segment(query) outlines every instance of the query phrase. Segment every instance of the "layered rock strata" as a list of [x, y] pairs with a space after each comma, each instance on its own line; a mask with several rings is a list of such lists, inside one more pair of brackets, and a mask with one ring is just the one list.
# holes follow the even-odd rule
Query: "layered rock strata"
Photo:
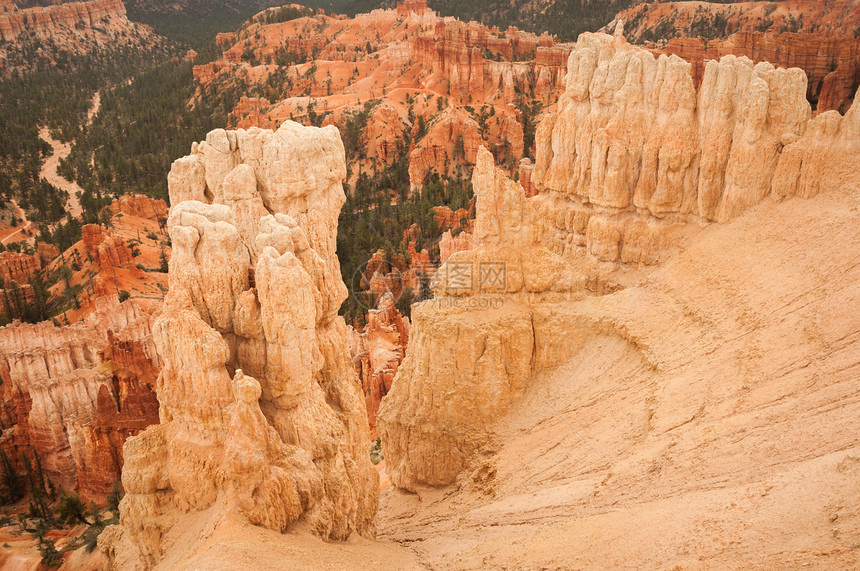
[[767, 197], [811, 196], [823, 180], [836, 174], [825, 167], [826, 157], [841, 156], [840, 164], [850, 169], [859, 159], [858, 134], [860, 115], [856, 103], [844, 117], [833, 111], [821, 114], [810, 122], [811, 110], [806, 98], [807, 77], [799, 68], [783, 69], [730, 55], [706, 64], [701, 88], [696, 92], [689, 63], [676, 56], [654, 56], [646, 50], [627, 44], [620, 35], [582, 34], [570, 56], [567, 85], [556, 110], [539, 125], [537, 136], [537, 158], [532, 181], [540, 192], [535, 207], [545, 212], [543, 242], [557, 253], [585, 252], [599, 261], [654, 265], [665, 248], [666, 235], [671, 226], [689, 221], [728, 221]]
[[746, 56], [755, 62], [767, 61], [778, 67], [799, 67], [805, 71], [808, 78], [807, 99], [816, 103], [816, 111], [838, 110], [843, 113], [849, 108], [860, 81], [860, 38], [852, 36], [835, 37], [793, 33], [767, 33], [749, 31], [736, 33], [725, 39], [708, 40], [700, 38], [672, 38], [660, 51], [669, 54], [675, 54], [691, 62], [694, 82], [697, 87], [702, 84], [706, 60], [719, 59], [726, 55]]
[[86, 500], [102, 501], [119, 476], [123, 461], [122, 448], [125, 439], [158, 421], [154, 386], [160, 362], [150, 332], [152, 316], [133, 300], [119, 304], [116, 297], [98, 299], [96, 310], [80, 322], [60, 328], [48, 322], [33, 324], [14, 323], [0, 330], [0, 373], [3, 404], [0, 412], [3, 428], [0, 447], [20, 470], [22, 454], [38, 454], [47, 477], [58, 490], [76, 491]]
[[167, 223], [174, 248], [169, 267], [170, 287], [162, 315], [154, 325], [154, 339], [164, 362], [158, 385], [161, 424], [126, 442], [123, 481], [127, 494], [121, 505], [121, 526], [110, 528], [99, 543], [112, 568], [149, 568], [157, 565], [172, 542], [171, 530], [184, 516], [212, 508], [219, 514], [281, 532], [299, 525], [325, 539], [342, 540], [354, 533], [374, 536], [378, 479], [367, 454], [369, 435], [363, 397], [348, 353], [347, 328], [337, 312], [347, 293], [341, 278], [335, 250], [337, 215], [345, 199], [341, 183], [345, 175], [344, 149], [335, 128], [306, 128], [289, 121], [274, 132], [266, 130], [212, 131], [189, 155], [175, 162], [168, 177], [172, 209]]
[[628, 45], [620, 35], [582, 34], [570, 57], [566, 91], [555, 110], [539, 127], [533, 181], [541, 194], [528, 199], [523, 187], [506, 177], [486, 150], [480, 150], [472, 180], [477, 202], [473, 249], [452, 254], [433, 279], [435, 298], [413, 306], [410, 348], [379, 411], [378, 427], [390, 477], [396, 486], [410, 490], [450, 484], [489, 441], [492, 424], [502, 418], [538, 373], [560, 366], [594, 337], [611, 333], [638, 348], [636, 336], [617, 319], [604, 318], [597, 312], [573, 315], [565, 308], [589, 295], [613, 293], [617, 288], [604, 280], [622, 265], [653, 266], [670, 253], [666, 239], [670, 231], [683, 225], [730, 221], [767, 198], [812, 197], [825, 188], [860, 180], [860, 105], [856, 102], [844, 117], [832, 110], [810, 119], [805, 75], [800, 69], [783, 70], [730, 55], [707, 64], [701, 89], [696, 93], [688, 63], [673, 55], [656, 58], [646, 50]]

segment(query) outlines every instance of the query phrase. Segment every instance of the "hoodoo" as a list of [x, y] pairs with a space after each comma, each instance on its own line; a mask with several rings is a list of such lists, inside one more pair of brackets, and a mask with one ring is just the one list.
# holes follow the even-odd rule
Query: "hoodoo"
[[157, 386], [161, 423], [126, 442], [123, 481], [127, 494], [121, 505], [121, 526], [110, 528], [98, 539], [101, 549], [114, 569], [150, 568], [160, 563], [170, 549], [191, 553], [195, 547], [175, 539], [202, 517], [214, 528], [228, 519], [283, 532], [297, 525], [324, 539], [343, 540], [353, 533], [374, 536], [379, 480], [367, 454], [369, 433], [364, 401], [348, 352], [346, 324], [336, 313], [347, 292], [340, 275], [335, 246], [337, 216], [345, 198], [340, 180], [345, 177], [344, 149], [335, 128], [307, 128], [289, 121], [274, 132], [267, 130], [214, 131], [186, 157], [175, 161], [168, 180], [172, 206], [168, 226], [174, 248], [169, 267], [170, 291], [152, 331], [164, 364]]

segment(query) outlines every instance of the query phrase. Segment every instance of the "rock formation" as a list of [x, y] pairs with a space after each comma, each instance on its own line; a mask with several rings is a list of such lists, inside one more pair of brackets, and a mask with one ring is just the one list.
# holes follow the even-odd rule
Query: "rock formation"
[[[806, 76], [800, 69], [782, 69], [730, 55], [707, 62], [701, 87], [697, 93], [690, 74], [690, 64], [675, 56], [653, 56], [645, 50], [629, 45], [619, 36], [583, 34], [570, 56], [567, 88], [555, 112], [539, 125], [537, 137], [537, 158], [532, 180], [541, 193], [535, 207], [544, 212], [543, 241], [556, 253], [572, 253], [582, 248], [599, 261], [656, 264], [673, 225], [692, 220], [726, 222], [768, 196], [810, 192], [814, 183], [805, 179], [801, 189], [786, 169], [803, 169], [823, 176], [817, 158], [833, 152], [844, 158], [845, 169], [857, 164], [857, 105], [843, 118], [836, 112], [825, 113], [810, 124], [811, 109], [806, 99]], [[816, 154], [800, 161], [787, 159], [814, 145]], [[823, 138], [815, 134], [826, 125], [835, 136]]]
[[554, 40], [547, 34], [536, 36], [512, 28], [506, 31], [503, 36], [476, 22], [465, 23], [452, 18], [438, 20], [432, 35], [417, 36], [414, 43], [414, 57], [426, 77], [422, 80], [430, 88], [443, 84], [455, 100], [480, 100], [497, 98], [507, 103], [513, 102], [517, 93], [527, 92], [535, 87], [534, 78], [539, 78], [541, 90], [534, 95], [542, 101], [552, 97], [562, 85], [564, 55], [568, 51], [563, 47], [554, 47]]
[[41, 37], [47, 37], [61, 30], [71, 30], [77, 28], [90, 28], [107, 20], [118, 18], [124, 19], [126, 14], [125, 7], [120, 0], [95, 0], [88, 2], [73, 2], [50, 6], [11, 11], [0, 13], [0, 39], [9, 42], [15, 42], [21, 34], [29, 32]]
[[136, 267], [132, 250], [123, 238], [114, 234], [111, 230], [95, 224], [83, 225], [82, 232], [82, 240], [86, 252], [92, 255], [100, 273], [108, 276], [113, 268], [125, 268], [140, 274], [140, 270]]
[[421, 484], [440, 485], [450, 484], [464, 467], [468, 457], [485, 442], [490, 422], [504, 414], [523, 389], [533, 369], [542, 365], [533, 351], [538, 340], [557, 331], [536, 333], [532, 306], [541, 299], [581, 295], [585, 288], [585, 278], [568, 268], [561, 258], [536, 241], [539, 224], [538, 216], [520, 185], [508, 179], [502, 170], [495, 167], [491, 153], [481, 148], [472, 179], [476, 196], [475, 249], [454, 253], [433, 278], [434, 299], [413, 306], [410, 347], [387, 396], [380, 406], [377, 424], [391, 480], [398, 487], [413, 490]]
[[122, 213], [126, 215], [156, 220], [167, 217], [167, 207], [164, 201], [160, 199], [154, 199], [144, 195], [138, 195], [124, 195], [114, 200], [110, 206], [111, 210], [115, 213]]
[[20, 285], [28, 284], [34, 273], [43, 267], [39, 255], [31, 255], [7, 251], [0, 253], [0, 277], [8, 286], [9, 282], [13, 281]]
[[350, 350], [353, 357], [353, 363], [363, 388], [371, 433], [371, 438], [375, 438], [377, 413], [381, 401], [391, 389], [394, 378], [407, 349], [409, 336], [409, 320], [401, 315], [395, 306], [395, 300], [393, 294], [388, 292], [380, 297], [378, 307], [367, 312], [367, 323], [361, 333], [351, 331]]
[[[408, 152], [411, 188], [420, 188], [430, 173], [468, 178], [479, 146], [486, 145], [500, 161], [514, 167], [525, 152], [523, 107], [550, 106], [563, 89], [569, 45], [556, 43], [548, 34], [539, 36], [512, 28], [502, 31], [473, 22], [464, 23], [452, 18], [439, 18], [422, 1], [399, 3], [395, 10], [377, 10], [348, 19], [319, 14], [267, 25], [262, 17], [255, 17], [234, 35], [219, 35], [218, 42], [226, 49], [220, 59], [194, 68], [194, 78], [200, 89], [217, 82], [232, 83], [248, 94], [248, 85], [258, 85], [264, 97], [241, 97], [233, 112], [239, 127], [273, 127], [290, 118], [312, 123], [322, 115], [322, 125], [337, 125], [346, 133], [346, 123], [371, 107], [350, 164], [351, 184], [360, 172], [377, 172], [392, 165], [404, 152]], [[239, 87], [240, 77], [247, 82]]]
[[0, 329], [0, 391], [3, 402], [0, 415], [4, 429], [0, 441], [0, 447], [20, 470], [21, 456], [37, 453], [47, 476], [58, 490], [75, 491], [87, 500], [102, 501], [119, 476], [123, 461], [122, 446], [125, 439], [158, 421], [158, 405], [154, 391], [155, 380], [160, 363], [150, 332], [152, 316], [133, 300], [119, 304], [116, 297], [99, 299], [95, 311], [82, 321], [65, 327], [58, 327], [49, 322], [34, 324], [15, 323]]
[[656, 58], [646, 50], [628, 45], [620, 35], [582, 34], [570, 56], [566, 90], [557, 108], [539, 127], [534, 181], [541, 194], [528, 199], [523, 187], [507, 178], [486, 150], [480, 150], [472, 181], [477, 200], [473, 249], [452, 254], [433, 279], [435, 298], [413, 306], [410, 347], [378, 414], [378, 427], [391, 481], [407, 490], [451, 484], [468, 464], [469, 457], [488, 444], [490, 426], [505, 415], [533, 377], [564, 362], [587, 342], [586, 330], [595, 335], [614, 325], [597, 317], [570, 317], [565, 309], [570, 302], [617, 289], [605, 282], [607, 261], [640, 267], [658, 263], [670, 251], [667, 237], [686, 223], [729, 222], [766, 198], [813, 197], [825, 187], [860, 180], [860, 102], [843, 117], [833, 110], [810, 120], [805, 74], [799, 69], [784, 70], [730, 55], [707, 63], [701, 89], [696, 93], [688, 63], [673, 55]]
[[725, 39], [672, 38], [660, 52], [677, 55], [691, 62], [694, 82], [698, 88], [703, 80], [706, 60], [717, 60], [726, 55], [746, 56], [755, 62], [765, 61], [779, 67], [799, 67], [806, 72], [808, 80], [807, 99], [815, 103], [817, 112], [837, 110], [844, 114], [852, 103], [854, 94], [860, 84], [860, 38], [852, 36], [838, 37], [791, 33], [778, 34], [749, 31], [734, 34]]
[[[126, 9], [121, 0], [92, 0], [87, 2], [71, 2], [47, 6], [4, 11], [0, 9], [0, 40], [4, 41], [0, 49], [0, 75], [7, 76], [12, 70], [27, 71], [34, 69], [37, 63], [53, 64], [57, 50], [83, 55], [102, 48], [114, 49], [122, 45], [151, 47], [164, 42], [147, 26], [129, 21], [126, 16]], [[35, 51], [35, 55], [20, 48], [26, 45]]]
[[[335, 252], [337, 216], [345, 198], [340, 181], [345, 177], [344, 150], [335, 128], [306, 128], [288, 121], [276, 130], [211, 131], [202, 143], [192, 145], [192, 154], [175, 161], [168, 180], [172, 207], [168, 223], [173, 249], [169, 270], [170, 288], [161, 316], [154, 325], [154, 338], [164, 363], [158, 383], [161, 422], [126, 442], [123, 481], [127, 494], [121, 505], [121, 526], [110, 528], [99, 540], [111, 568], [148, 568], [157, 565], [176, 537], [170, 531], [193, 513], [207, 510], [280, 532], [298, 524], [324, 539], [343, 540], [353, 533], [374, 536], [378, 478], [369, 461], [367, 416], [358, 381], [349, 358], [346, 325], [337, 313], [346, 293]], [[216, 526], [220, 516], [211, 516], [210, 525]]]

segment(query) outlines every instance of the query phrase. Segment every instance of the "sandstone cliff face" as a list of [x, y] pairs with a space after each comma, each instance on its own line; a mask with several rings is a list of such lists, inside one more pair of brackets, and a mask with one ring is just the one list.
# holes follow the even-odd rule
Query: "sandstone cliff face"
[[475, 22], [463, 23], [451, 17], [437, 21], [433, 34], [415, 37], [413, 50], [416, 62], [421, 66], [424, 83], [430, 88], [443, 85], [456, 101], [495, 99], [508, 103], [513, 102], [518, 92], [535, 92], [535, 97], [542, 100], [553, 98], [561, 87], [565, 71], [563, 63], [567, 50], [562, 47], [554, 47], [554, 40], [548, 35], [537, 36], [511, 28], [500, 38], [485, 26]]
[[9, 282], [13, 281], [20, 285], [28, 284], [34, 273], [42, 268], [42, 262], [38, 255], [31, 255], [7, 251], [0, 253], [0, 278], [2, 278], [8, 288]]
[[97, 309], [84, 320], [66, 327], [58, 327], [48, 322], [33, 324], [16, 323], [0, 329], [0, 372], [3, 403], [0, 415], [4, 427], [0, 446], [18, 466], [22, 452], [31, 455], [33, 448], [39, 456], [47, 476], [59, 490], [74, 490], [86, 499], [101, 501], [119, 477], [122, 464], [122, 446], [125, 439], [158, 421], [154, 384], [160, 362], [150, 332], [152, 317], [132, 300], [119, 304], [115, 297], [99, 299]]
[[[421, 187], [429, 173], [469, 176], [479, 146], [485, 145], [503, 162], [513, 168], [529, 149], [524, 149], [524, 105], [536, 114], [540, 105], [551, 106], [563, 89], [570, 44], [556, 44], [549, 35], [538, 36], [512, 28], [502, 31], [473, 22], [463, 23], [451, 18], [440, 18], [420, 1], [400, 3], [395, 10], [378, 10], [349, 19], [318, 14], [275, 24], [263, 24], [261, 19], [253, 19], [235, 34], [218, 37], [226, 51], [219, 60], [195, 67], [194, 76], [200, 90], [216, 81], [231, 82], [242, 90], [257, 84], [265, 97], [242, 97], [233, 111], [238, 127], [274, 127], [289, 118], [311, 123], [310, 108], [323, 117], [322, 125], [344, 126], [371, 101], [381, 100], [366, 120], [350, 170], [352, 184], [360, 172], [378, 172], [408, 151], [411, 188]], [[239, 87], [238, 78], [247, 82]]]
[[161, 424], [126, 442], [123, 481], [127, 494], [121, 506], [121, 527], [110, 528], [99, 544], [113, 568], [147, 568], [156, 565], [170, 544], [170, 531], [188, 512], [201, 512], [217, 504], [216, 511], [276, 531], [285, 531], [298, 522], [325, 539], [345, 539], [352, 533], [373, 536], [377, 501], [377, 476], [369, 461], [367, 418], [359, 384], [349, 358], [346, 325], [336, 313], [346, 294], [335, 252], [337, 217], [345, 198], [340, 181], [345, 177], [344, 150], [335, 128], [306, 128], [288, 121], [276, 131], [213, 131], [184, 158], [175, 161], [168, 180], [172, 206], [168, 224], [174, 248], [170, 263], [170, 289], [162, 314], [154, 326], [154, 339], [164, 362], [158, 385]]
[[812, 197], [824, 189], [860, 179], [860, 102], [843, 117], [833, 110], [811, 120], [804, 73], [798, 69], [782, 70], [730, 55], [707, 64], [700, 92], [694, 89], [689, 64], [677, 57], [659, 56], [628, 45], [620, 35], [583, 34], [570, 56], [567, 89], [557, 108], [538, 128], [537, 159], [533, 179], [541, 194], [528, 199], [522, 186], [508, 179], [486, 150], [479, 151], [472, 181], [477, 200], [473, 249], [454, 253], [434, 276], [434, 299], [413, 306], [410, 348], [378, 413], [378, 427], [391, 481], [408, 490], [453, 483], [473, 455], [489, 444], [489, 426], [504, 416], [537, 373], [559, 366], [595, 336], [611, 333], [636, 344], [630, 333], [598, 314], [573, 317], [565, 313], [569, 303], [618, 289], [603, 279], [620, 265], [643, 266], [658, 264], [668, 251], [667, 236], [686, 223], [729, 222], [766, 198]]
[[15, 10], [0, 11], [0, 40], [4, 41], [0, 48], [0, 76], [6, 76], [14, 70], [25, 72], [34, 70], [38, 64], [53, 65], [59, 52], [66, 52], [78, 55], [84, 55], [100, 49], [113, 49], [123, 46], [138, 46], [150, 48], [156, 45], [164, 45], [164, 39], [156, 36], [148, 26], [127, 20], [124, 4], [119, 0], [92, 0], [88, 2], [73, 2]]
[[423, 484], [444, 485], [453, 482], [471, 454], [485, 442], [491, 421], [503, 415], [521, 392], [533, 369], [544, 364], [533, 352], [536, 341], [532, 306], [545, 297], [566, 297], [584, 295], [585, 279], [566, 266], [561, 258], [536, 242], [540, 214], [533, 209], [521, 186], [507, 178], [502, 170], [494, 166], [492, 155], [484, 148], [479, 150], [473, 179], [476, 197], [475, 248], [454, 253], [432, 279], [435, 298], [413, 306], [410, 347], [390, 390], [380, 407], [377, 423], [390, 477], [396, 486], [412, 490]]
[[746, 56], [755, 62], [767, 61], [778, 67], [799, 67], [806, 72], [808, 80], [807, 99], [816, 103], [816, 111], [839, 110], [842, 114], [849, 108], [860, 81], [860, 39], [852, 36], [832, 37], [809, 34], [783, 33], [779, 34], [748, 31], [737, 33], [725, 39], [706, 40], [699, 38], [674, 38], [669, 40], [662, 52], [677, 55], [691, 62], [694, 82], [699, 87], [704, 77], [706, 59], [719, 59], [726, 55]]
[[351, 331], [350, 350], [353, 357], [353, 363], [363, 388], [368, 416], [371, 438], [375, 438], [377, 433], [376, 419], [380, 402], [392, 388], [394, 378], [407, 349], [409, 336], [409, 320], [401, 315], [395, 306], [394, 296], [389, 292], [381, 296], [378, 308], [367, 312], [367, 323], [361, 332]]
[[115, 213], [122, 213], [126, 215], [156, 220], [167, 217], [167, 207], [164, 201], [160, 199], [154, 199], [144, 195], [123, 195], [112, 202], [110, 206], [111, 210]]
[[78, 28], [91, 28], [112, 19], [125, 19], [126, 12], [124, 4], [119, 0], [94, 0], [90, 2], [73, 2], [44, 7], [39, 7], [0, 13], [0, 39], [9, 42], [15, 42], [21, 34], [30, 32], [40, 37], [47, 37], [60, 31], [71, 30]]
[[82, 229], [82, 240], [85, 251], [93, 257], [101, 277], [106, 280], [111, 279], [113, 268], [127, 268], [137, 275], [142, 275], [141, 271], [136, 267], [132, 250], [122, 236], [114, 235], [111, 230], [95, 224], [87, 224]]
[[[537, 158], [532, 180], [541, 193], [535, 207], [544, 211], [544, 243], [556, 252], [574, 254], [583, 248], [598, 261], [653, 264], [657, 261], [671, 225], [691, 220], [726, 222], [767, 197], [802, 192], [793, 181], [786, 156], [800, 156], [792, 149], [816, 149], [815, 154], [804, 159], [805, 168], [823, 177], [834, 176], [817, 166], [829, 152], [839, 155], [845, 168], [856, 168], [858, 153], [855, 132], [857, 105], [843, 118], [834, 112], [824, 113], [822, 121], [809, 122], [811, 111], [806, 99], [806, 76], [800, 69], [782, 69], [729, 55], [706, 64], [701, 87], [696, 93], [688, 63], [675, 56], [654, 57], [645, 50], [628, 45], [619, 35], [583, 34], [570, 57], [567, 89], [556, 110], [538, 127]], [[815, 134], [826, 126], [840, 136], [822, 138]], [[802, 168], [797, 157], [790, 168]]]

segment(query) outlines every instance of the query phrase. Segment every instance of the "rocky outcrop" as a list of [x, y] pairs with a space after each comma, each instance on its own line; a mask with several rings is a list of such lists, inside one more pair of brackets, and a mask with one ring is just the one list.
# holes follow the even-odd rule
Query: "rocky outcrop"
[[38, 242], [37, 245], [36, 251], [42, 266], [46, 266], [54, 259], [60, 255], [60, 251], [55, 245], [44, 242]]
[[[815, 171], [825, 156], [838, 156], [847, 169], [857, 164], [858, 151], [855, 133], [857, 105], [842, 119], [836, 112], [822, 113], [823, 120], [810, 123], [811, 110], [806, 98], [806, 76], [800, 69], [782, 69], [729, 55], [706, 64], [701, 87], [697, 93], [690, 72], [691, 65], [676, 56], [655, 57], [645, 50], [628, 45], [620, 35], [583, 34], [570, 56], [567, 89], [556, 110], [541, 123], [537, 136], [537, 158], [532, 180], [541, 193], [534, 206], [544, 214], [543, 242], [555, 252], [574, 255], [584, 249], [597, 261], [656, 264], [672, 226], [691, 220], [726, 222], [770, 195], [781, 197], [790, 192], [801, 192], [796, 184], [786, 182], [798, 173], [786, 171], [788, 163]], [[826, 126], [842, 135], [822, 138], [815, 133]], [[815, 149], [815, 154], [799, 159], [801, 149]], [[805, 192], [817, 185], [806, 181]]]
[[83, 225], [82, 232], [82, 239], [85, 250], [88, 254], [92, 255], [97, 266], [100, 274], [110, 274], [113, 268], [126, 268], [139, 275], [140, 271], [135, 265], [132, 249], [122, 237], [114, 234], [111, 230], [95, 224]]
[[36, 324], [15, 323], [0, 329], [0, 372], [3, 403], [0, 413], [4, 429], [0, 441], [0, 447], [19, 468], [22, 454], [38, 454], [47, 476], [57, 489], [75, 491], [87, 500], [102, 501], [120, 475], [123, 460], [122, 447], [125, 439], [158, 421], [158, 403], [153, 389], [160, 362], [149, 331], [153, 317], [132, 300], [119, 304], [115, 297], [100, 299], [94, 312], [80, 322], [62, 328], [47, 322]]
[[73, 2], [44, 7], [38, 7], [14, 11], [0, 12], [0, 39], [9, 42], [15, 42], [21, 34], [29, 32], [39, 36], [49, 36], [61, 30], [72, 30], [76, 28], [91, 28], [112, 19], [118, 19], [125, 20], [126, 10], [121, 0], [95, 0], [88, 2]]
[[814, 35], [845, 36], [853, 34], [860, 23], [860, 6], [853, 0], [787, 0], [778, 2], [758, 2], [754, 1], [725, 3], [721, 1], [701, 2], [676, 1], [639, 3], [619, 13], [611, 24], [613, 28], [618, 19], [626, 23], [631, 38], [637, 41], [653, 39], [657, 41], [673, 37], [687, 37], [705, 35], [711, 37], [724, 37], [736, 32], [771, 32], [775, 33], [789, 31], [804, 33], [808, 38]]
[[13, 281], [20, 285], [28, 284], [34, 273], [42, 268], [42, 263], [38, 255], [31, 255], [7, 251], [0, 253], [0, 277], [7, 285]]
[[125, 5], [119, 0], [92, 0], [87, 2], [71, 2], [13, 10], [0, 11], [0, 74], [4, 78], [14, 71], [25, 73], [34, 71], [41, 66], [53, 66], [63, 57], [70, 55], [80, 56], [99, 51], [109, 51], [123, 47], [152, 50], [166, 47], [166, 40], [154, 34], [151, 28], [143, 24], [135, 23], [127, 19]]
[[452, 18], [438, 20], [433, 35], [422, 35], [415, 38], [413, 50], [415, 60], [422, 69], [422, 82], [430, 89], [443, 85], [456, 101], [469, 101], [481, 99], [496, 99], [508, 103], [514, 102], [517, 93], [533, 92], [536, 98], [542, 99], [554, 96], [561, 88], [564, 75], [564, 47], [554, 47], [554, 40], [548, 35], [537, 36], [511, 28], [502, 35], [476, 22], [463, 23]]
[[405, 0], [396, 4], [396, 13], [401, 16], [409, 16], [410, 14], [414, 14], [420, 16], [429, 11], [426, 0]]
[[[421, 2], [405, 2], [394, 10], [377, 10], [348, 19], [320, 14], [267, 25], [262, 17], [256, 17], [234, 35], [218, 37], [225, 49], [221, 59], [194, 67], [195, 82], [201, 91], [214, 83], [236, 86], [245, 96], [240, 98], [232, 113], [238, 127], [272, 128], [287, 119], [313, 124], [334, 125], [349, 133], [359, 127], [359, 141], [351, 143], [350, 185], [355, 183], [359, 173], [379, 173], [408, 152], [411, 188], [420, 188], [429, 174], [467, 178], [473, 167], [478, 146], [486, 145], [501, 162], [513, 169], [526, 151], [524, 132], [541, 108], [549, 107], [563, 89], [570, 44], [558, 44], [548, 35], [538, 36], [512, 28], [502, 31], [473, 22], [466, 24], [452, 18], [439, 18]], [[258, 86], [251, 98], [250, 85]]]
[[440, 253], [440, 261], [444, 264], [454, 253], [462, 251], [473, 249], [473, 241], [472, 234], [468, 232], [460, 232], [454, 236], [450, 230], [446, 230], [442, 235], [439, 243]]
[[503, 171], [494, 166], [492, 154], [481, 148], [472, 179], [476, 197], [475, 248], [453, 254], [433, 278], [434, 298], [413, 306], [410, 345], [389, 393], [380, 406], [377, 424], [391, 481], [399, 487], [414, 490], [421, 485], [444, 485], [453, 482], [471, 454], [486, 442], [490, 423], [504, 414], [524, 388], [532, 369], [543, 364], [533, 352], [536, 343], [532, 305], [545, 297], [581, 295], [585, 288], [585, 279], [568, 268], [561, 258], [538, 243], [539, 219], [521, 186], [507, 178]]
[[100, 546], [112, 568], [148, 568], [157, 564], [172, 542], [171, 529], [190, 515], [215, 507], [209, 525], [216, 526], [222, 515], [281, 532], [301, 521], [304, 528], [325, 539], [342, 540], [353, 534], [374, 536], [378, 480], [367, 453], [369, 434], [362, 392], [349, 357], [346, 324], [336, 313], [346, 296], [335, 251], [337, 217], [345, 198], [340, 181], [345, 177], [344, 150], [335, 128], [306, 128], [288, 121], [275, 132], [256, 129], [212, 132], [185, 157], [175, 161], [168, 180], [172, 207], [168, 223], [173, 249], [169, 270], [170, 288], [162, 314], [154, 326], [154, 339], [164, 362], [158, 386], [161, 423], [126, 441], [123, 481], [127, 494], [120, 508], [120, 525], [100, 537]]
[[[434, 172], [443, 176], [450, 176], [458, 163], [474, 164], [478, 149], [483, 143], [477, 122], [465, 113], [452, 110], [446, 113], [432, 126], [428, 135], [411, 150], [409, 156], [409, 175], [411, 187], [414, 189], [422, 187], [428, 175]], [[520, 136], [520, 148], [522, 145], [522, 136]]]
[[694, 82], [698, 89], [704, 77], [706, 60], [717, 60], [726, 55], [746, 56], [755, 62], [765, 61], [779, 67], [797, 67], [803, 69], [808, 78], [807, 99], [816, 105], [817, 112], [837, 110], [844, 114], [850, 106], [860, 81], [860, 39], [853, 36], [833, 37], [810, 34], [782, 33], [778, 34], [747, 31], [734, 34], [725, 39], [706, 40], [701, 38], [672, 38], [660, 52], [677, 55], [691, 62]]
[[[507, 178], [485, 149], [479, 152], [472, 182], [477, 201], [473, 249], [453, 253], [433, 277], [434, 298], [413, 306], [409, 350], [378, 413], [378, 428], [391, 481], [407, 490], [451, 484], [489, 442], [491, 425], [503, 417], [536, 375], [564, 363], [591, 338], [609, 332], [638, 347], [635, 335], [598, 314], [570, 314], [566, 308], [587, 297], [612, 293], [620, 287], [603, 281], [615, 262], [639, 266], [656, 264], [664, 257], [671, 228], [732, 220], [766, 198], [813, 197], [824, 188], [860, 179], [860, 103], [856, 102], [844, 117], [831, 110], [811, 120], [804, 73], [799, 69], [783, 70], [730, 55], [707, 63], [701, 89], [696, 93], [688, 63], [674, 56], [655, 57], [644, 49], [629, 46], [620, 35], [583, 34], [570, 56], [567, 89], [557, 108], [539, 127], [534, 180], [541, 194], [528, 198], [522, 186]], [[479, 463], [471, 478], [482, 478]]]
[[403, 317], [395, 306], [394, 295], [388, 292], [381, 296], [378, 307], [367, 312], [367, 323], [361, 332], [351, 331], [350, 350], [353, 357], [353, 363], [363, 388], [371, 433], [371, 438], [375, 438], [377, 433], [376, 421], [378, 409], [381, 401], [391, 389], [394, 378], [408, 346], [409, 330], [409, 319]]
[[167, 206], [163, 199], [154, 199], [144, 195], [132, 194], [128, 194], [115, 199], [110, 206], [111, 210], [115, 213], [121, 213], [126, 215], [149, 219], [153, 220], [166, 219], [167, 215]]

